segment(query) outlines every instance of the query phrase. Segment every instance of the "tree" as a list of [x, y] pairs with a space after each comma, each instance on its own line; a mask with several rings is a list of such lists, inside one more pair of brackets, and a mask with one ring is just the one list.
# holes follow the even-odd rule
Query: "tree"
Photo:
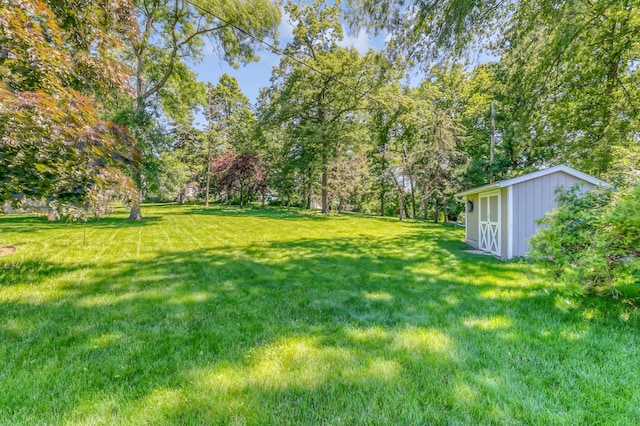
[[298, 169], [303, 177], [308, 207], [314, 183], [319, 175], [322, 201], [322, 211], [326, 213], [329, 208], [329, 176], [330, 166], [338, 151], [347, 149], [350, 142], [349, 133], [358, 123], [358, 111], [362, 109], [367, 96], [376, 90], [383, 80], [386, 64], [383, 57], [371, 51], [362, 56], [353, 48], [340, 48], [337, 42], [342, 39], [342, 27], [339, 21], [340, 11], [337, 6], [323, 6], [322, 2], [316, 1], [311, 5], [301, 7], [290, 2], [285, 9], [297, 24], [293, 32], [293, 40], [285, 49], [288, 55], [283, 57], [278, 67], [274, 68], [271, 89], [264, 95], [269, 97], [262, 112], [262, 120], [285, 129], [287, 136], [284, 149], [298, 165]]
[[102, 91], [112, 90], [126, 92], [126, 69], [107, 53], [122, 44], [122, 40], [135, 32], [136, 25], [128, 2], [99, 2], [83, 5], [83, 13], [79, 13], [80, 4], [59, 1], [51, 6], [39, 1], [21, 2], [3, 2], [0, 8], [0, 194], [0, 200], [45, 197], [63, 210], [72, 204], [82, 208], [100, 208], [105, 206], [105, 198], [120, 196], [130, 200], [136, 193], [135, 187], [123, 172], [124, 168], [138, 165], [140, 157], [126, 129], [100, 119], [93, 95]]
[[[135, 87], [138, 113], [143, 110], [151, 98], [156, 95], [160, 98], [166, 113], [179, 119], [179, 110], [171, 107], [171, 100], [178, 96], [182, 97], [175, 105], [189, 104], [195, 94], [201, 93], [201, 87], [194, 87], [196, 77], [188, 68], [185, 59], [196, 63], [202, 59], [203, 48], [207, 42], [215, 46], [226, 61], [235, 66], [240, 62], [246, 63], [257, 59], [255, 53], [256, 39], [266, 39], [274, 36], [280, 17], [280, 11], [276, 4], [266, 0], [236, 0], [228, 2], [220, 2], [209, 0], [199, 1], [195, 7], [191, 2], [178, 0], [167, 2], [159, 2], [155, 0], [141, 0], [137, 2], [138, 17], [142, 32], [132, 45], [132, 54], [135, 67]], [[184, 90], [188, 81], [188, 87], [196, 90]]]
[[216, 178], [216, 186], [219, 193], [223, 193], [228, 203], [234, 192], [237, 192], [240, 208], [244, 207], [245, 202], [249, 202], [253, 194], [257, 192], [264, 192], [265, 184], [264, 173], [261, 167], [261, 162], [260, 158], [247, 153], [239, 154], [228, 152], [216, 158], [213, 163], [212, 171]]
[[638, 4], [625, 0], [601, 2], [514, 1], [506, 8], [502, 1], [457, 0], [404, 2], [397, 0], [352, 0], [350, 10], [359, 12], [352, 23], [356, 26], [366, 26], [376, 31], [385, 30], [392, 32], [391, 48], [402, 52], [415, 62], [429, 66], [434, 59], [460, 57], [469, 52], [471, 47], [484, 48], [500, 59], [495, 76], [503, 87], [502, 110], [507, 120], [504, 130], [505, 141], [513, 149], [512, 166], [540, 166], [550, 162], [564, 162], [598, 175], [603, 173], [623, 150], [619, 148], [631, 146], [633, 152], [640, 150], [637, 136], [640, 126], [637, 105], [640, 70], [637, 65], [637, 54], [640, 44]]
[[[256, 40], [273, 37], [280, 18], [280, 10], [275, 3], [265, 0], [236, 0], [225, 2], [202, 0], [197, 2], [198, 6], [186, 0], [176, 0], [169, 2], [153, 0], [138, 0], [136, 4], [141, 33], [131, 44], [129, 54], [134, 71], [135, 107], [135, 117], [142, 118], [146, 109], [154, 102], [160, 105], [168, 118], [184, 124], [194, 107], [205, 102], [203, 98], [205, 91], [201, 83], [197, 83], [195, 74], [189, 69], [186, 61], [196, 62], [201, 61], [205, 44], [210, 43], [217, 48], [223, 58], [234, 66], [257, 59], [255, 54]], [[139, 202], [132, 207], [130, 219], [142, 219]], [[138, 170], [135, 174], [140, 183], [142, 173]]]
[[637, 137], [640, 127], [639, 119], [640, 107], [637, 102], [640, 71], [637, 66], [637, 54], [640, 44], [638, 5], [627, 1], [605, 2], [566, 2], [559, 5], [544, 4], [540, 9], [524, 1], [517, 10], [520, 18], [504, 36], [506, 42], [498, 45], [503, 58], [500, 67], [512, 116], [521, 129], [520, 134], [525, 144], [532, 144], [546, 161], [565, 162], [598, 176], [607, 171], [620, 147], [630, 146], [637, 151], [640, 147]]
[[162, 201], [177, 201], [183, 204], [186, 200], [187, 190], [191, 184], [198, 182], [193, 182], [191, 172], [190, 174], [189, 166], [180, 160], [178, 151], [166, 151], [161, 154], [159, 159], [163, 166], [158, 176], [158, 181], [154, 193]]
[[151, 177], [146, 184], [149, 190], [149, 194], [162, 200], [176, 200], [182, 203], [189, 197], [199, 196], [201, 187], [205, 177], [203, 170], [203, 158], [206, 152], [206, 132], [188, 125], [175, 127], [169, 135], [171, 141], [165, 149], [158, 153], [157, 168], [151, 173]]
[[348, 151], [340, 155], [333, 163], [329, 173], [329, 187], [331, 188], [330, 197], [332, 208], [336, 208], [338, 212], [345, 210], [361, 209], [368, 195], [371, 184], [369, 180], [369, 167], [366, 156], [363, 152], [358, 152]]
[[389, 33], [391, 49], [404, 54], [409, 60], [427, 64], [434, 59], [446, 57], [457, 57], [465, 53], [470, 46], [477, 47], [487, 38], [495, 37], [498, 30], [512, 12], [501, 0], [421, 0], [417, 1], [391, 0], [349, 0], [347, 4], [349, 23], [355, 30], [365, 27], [377, 33], [384, 31]]
[[254, 149], [250, 145], [251, 133], [255, 119], [248, 99], [241, 90], [236, 79], [224, 73], [214, 87], [210, 82], [207, 87], [207, 101], [205, 111], [205, 115], [210, 125], [217, 133], [223, 150], [233, 150], [239, 152], [250, 152]]
[[392, 83], [384, 86], [376, 95], [386, 100], [392, 99], [394, 108], [389, 108], [386, 103], [378, 102], [372, 102], [368, 104], [369, 116], [367, 122], [370, 134], [371, 141], [369, 155], [374, 190], [378, 192], [380, 216], [386, 216], [386, 196], [392, 191], [399, 188], [393, 170], [397, 163], [394, 152], [394, 143], [398, 130], [398, 118], [404, 110], [401, 89], [399, 83]]
[[250, 145], [252, 127], [255, 121], [248, 98], [241, 92], [236, 79], [224, 73], [215, 87], [210, 82], [207, 86], [207, 99], [205, 113], [209, 125], [207, 137], [207, 146], [205, 164], [206, 187], [205, 192], [205, 205], [208, 206], [209, 202], [211, 167], [214, 156], [226, 152], [232, 151], [242, 153], [249, 153], [253, 150]]
[[301, 181], [299, 171], [304, 169], [298, 161], [305, 157], [296, 155], [294, 151], [286, 149], [288, 145], [288, 134], [286, 128], [265, 118], [264, 112], [268, 109], [269, 98], [267, 94], [268, 89], [262, 89], [258, 99], [258, 121], [254, 128], [252, 136], [257, 153], [262, 158], [265, 174], [265, 183], [267, 187], [277, 193], [277, 202], [285, 206], [296, 204], [298, 196], [306, 186]]
[[[461, 174], [466, 167], [466, 156], [462, 151], [462, 143], [465, 132], [460, 123], [460, 116], [447, 101], [443, 88], [434, 81], [425, 81], [416, 88], [403, 88], [396, 84], [385, 87], [379, 94], [387, 100], [392, 100], [394, 108], [390, 108], [388, 104], [371, 103], [369, 126], [373, 143], [369, 157], [376, 175], [374, 179], [375, 187], [379, 194], [381, 215], [385, 214], [385, 196], [393, 190], [398, 196], [399, 215], [401, 220], [411, 212], [411, 216], [415, 218], [418, 211], [417, 198], [422, 197], [422, 205], [426, 218], [428, 201], [433, 198], [433, 205], [444, 204], [459, 187]], [[408, 208], [407, 197], [412, 209]]]

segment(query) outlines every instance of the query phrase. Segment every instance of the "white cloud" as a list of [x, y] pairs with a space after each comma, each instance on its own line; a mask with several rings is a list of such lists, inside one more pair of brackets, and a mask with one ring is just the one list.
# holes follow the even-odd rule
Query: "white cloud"
[[374, 47], [371, 40], [369, 36], [362, 28], [356, 36], [350, 35], [345, 36], [343, 40], [337, 44], [343, 47], [355, 47], [361, 54], [365, 54], [369, 49]]

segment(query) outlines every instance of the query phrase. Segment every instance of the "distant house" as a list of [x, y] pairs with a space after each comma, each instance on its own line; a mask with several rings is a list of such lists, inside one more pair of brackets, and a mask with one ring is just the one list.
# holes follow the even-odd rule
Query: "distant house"
[[504, 259], [510, 259], [517, 256], [524, 256], [529, 248], [528, 240], [538, 229], [536, 221], [557, 206], [556, 191], [559, 187], [569, 188], [577, 184], [581, 184], [581, 191], [585, 192], [599, 185], [611, 186], [605, 182], [564, 165], [555, 167], [464, 191], [456, 194], [456, 198], [460, 199], [466, 203], [466, 242], [472, 247], [495, 255]]

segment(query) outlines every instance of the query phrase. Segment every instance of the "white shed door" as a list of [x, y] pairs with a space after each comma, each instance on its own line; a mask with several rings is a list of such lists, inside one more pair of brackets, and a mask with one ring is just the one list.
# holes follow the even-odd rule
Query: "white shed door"
[[499, 192], [484, 194], [479, 196], [479, 216], [480, 220], [479, 233], [479, 248], [483, 250], [499, 256], [501, 255], [501, 238], [500, 225], [501, 205]]

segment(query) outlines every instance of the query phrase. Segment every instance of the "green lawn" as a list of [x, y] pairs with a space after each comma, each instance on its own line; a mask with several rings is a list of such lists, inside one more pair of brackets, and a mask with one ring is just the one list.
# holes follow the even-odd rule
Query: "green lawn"
[[272, 210], [241, 210], [168, 205], [144, 207], [145, 222], [129, 223], [124, 212], [86, 225], [86, 243], [82, 224], [51, 223], [32, 216], [0, 216], [0, 245], [15, 245], [17, 252], [0, 258], [0, 424], [368, 424], [640, 424], [640, 322], [638, 312], [620, 303], [603, 299], [566, 298], [537, 276], [533, 266], [463, 253], [462, 229], [417, 222], [349, 215], [329, 216]]

